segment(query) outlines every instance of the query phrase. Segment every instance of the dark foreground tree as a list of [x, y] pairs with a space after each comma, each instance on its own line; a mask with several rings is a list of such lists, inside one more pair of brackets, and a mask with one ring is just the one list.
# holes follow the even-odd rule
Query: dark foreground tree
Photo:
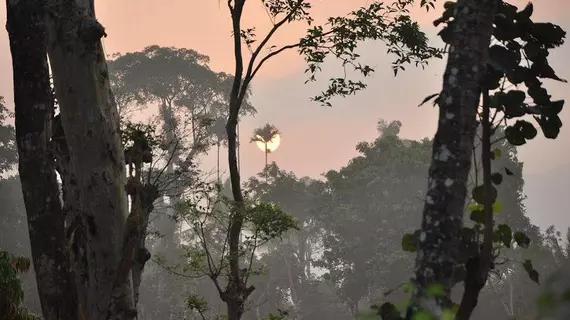
[[[27, 213], [33, 260], [44, 318], [48, 320], [71, 319], [132, 319], [136, 316], [130, 275], [140, 235], [138, 210], [133, 210], [127, 220], [127, 199], [125, 165], [117, 108], [110, 88], [106, 62], [100, 39], [105, 35], [104, 28], [96, 21], [93, 1], [17, 1], [7, 0], [8, 28], [13, 63], [17, 145], [19, 153], [19, 170]], [[60, 113], [54, 123], [54, 99], [50, 85], [47, 57], [49, 52], [50, 61]], [[61, 199], [56, 177], [56, 166], [62, 178], [63, 192]], [[60, 133], [64, 140], [51, 141], [52, 131]], [[71, 251], [66, 235], [71, 238]]]
[[[432, 161], [429, 173], [416, 266], [415, 277], [415, 292], [408, 314], [409, 319], [417, 311], [424, 310], [438, 317], [442, 314], [443, 308], [451, 308], [452, 304], [450, 297], [451, 290], [455, 283], [454, 276], [460, 244], [460, 233], [463, 223], [464, 207], [467, 194], [467, 182], [471, 165], [472, 151], [476, 130], [476, 118], [481, 92], [481, 84], [486, 71], [488, 49], [493, 29], [493, 20], [496, 13], [498, 4], [496, 0], [458, 0], [453, 13], [453, 21], [448, 29], [450, 33], [449, 54], [443, 81], [443, 89], [438, 99], [439, 111], [438, 128], [434, 139]], [[442, 285], [444, 294], [439, 296], [427, 294], [430, 285]]]
[[33, 261], [43, 313], [46, 320], [55, 320], [63, 318], [74, 319], [78, 318], [75, 282], [65, 253], [64, 214], [59, 203], [59, 188], [57, 183], [54, 162], [50, 152], [51, 123], [53, 116], [53, 101], [51, 92], [47, 59], [46, 33], [43, 18], [43, 9], [36, 1], [15, 1], [7, 0], [7, 29], [9, 34], [14, 78], [14, 91], [16, 126], [16, 137], [19, 155], [19, 171], [26, 208]]

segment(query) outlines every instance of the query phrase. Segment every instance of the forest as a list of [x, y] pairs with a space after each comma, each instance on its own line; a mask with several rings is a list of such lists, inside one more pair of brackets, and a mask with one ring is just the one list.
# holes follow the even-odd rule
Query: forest
[[[566, 83], [548, 58], [563, 46], [567, 31], [557, 24], [534, 18], [543, 3], [520, 5], [508, 0], [418, 0], [369, 1], [346, 15], [328, 17], [323, 24], [315, 23], [312, 0], [228, 0], [220, 3], [231, 21], [233, 72], [215, 71], [208, 55], [193, 49], [149, 43], [137, 52], [106, 53], [102, 40], [112, 36], [95, 16], [95, 0], [6, 0], [7, 23], [13, 78], [13, 102], [0, 97], [0, 320], [429, 320], [570, 320], [570, 228], [552, 225], [544, 230], [529, 218], [526, 205], [524, 164], [519, 155], [520, 146], [557, 139], [562, 129], [563, 98], [549, 93], [549, 83]], [[321, 178], [301, 176], [269, 158], [286, 136], [275, 123], [267, 123], [250, 132], [240, 132], [240, 122], [263, 111], [253, 100], [257, 76], [269, 60], [278, 61], [284, 52], [296, 52], [304, 62], [306, 82], [322, 86], [309, 99], [313, 104], [335, 108], [335, 101], [365, 92], [379, 66], [365, 63], [356, 49], [370, 41], [384, 44], [394, 78], [437, 60], [446, 61], [438, 94], [427, 92], [417, 108], [435, 108], [438, 114], [436, 135], [413, 140], [400, 134], [407, 124], [399, 120], [378, 119], [375, 135], [353, 145], [358, 153], [339, 168], [323, 168]], [[242, 152], [244, 144], [256, 144], [264, 154], [265, 165], [255, 176], [242, 175]], [[272, 25], [267, 33], [259, 33], [247, 23], [247, 3], [261, 2]], [[438, 43], [429, 38], [411, 12], [418, 8], [425, 12], [437, 11]], [[297, 42], [273, 45], [277, 32], [299, 24], [306, 32]], [[329, 60], [337, 62], [344, 76], [318, 80]], [[204, 157], [215, 157], [215, 168], [204, 166]]]

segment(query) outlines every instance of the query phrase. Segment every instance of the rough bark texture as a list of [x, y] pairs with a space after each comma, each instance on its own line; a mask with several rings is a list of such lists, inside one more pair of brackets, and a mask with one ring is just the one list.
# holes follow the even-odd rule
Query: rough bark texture
[[[408, 318], [416, 310], [421, 309], [431, 312], [438, 316], [444, 306], [450, 306], [450, 289], [454, 285], [453, 276], [457, 264], [456, 255], [459, 245], [459, 234], [462, 228], [466, 191], [466, 186], [471, 163], [472, 149], [476, 128], [476, 114], [481, 92], [480, 84], [485, 74], [488, 48], [490, 43], [493, 19], [497, 8], [497, 0], [458, 0], [456, 8], [453, 35], [441, 93], [439, 99], [439, 118], [438, 129], [434, 139], [432, 164], [429, 171], [428, 186], [423, 215], [420, 239], [417, 256], [415, 276], [416, 290], [408, 314]], [[441, 284], [447, 293], [442, 297], [428, 297], [427, 288], [432, 284]]]
[[124, 255], [121, 244], [127, 242], [124, 238], [127, 209], [126, 181], [123, 150], [120, 138], [118, 112], [110, 89], [107, 66], [100, 39], [104, 34], [104, 29], [95, 19], [93, 1], [81, 0], [70, 1], [50, 0], [47, 4], [46, 20], [48, 33], [48, 49], [61, 116], [71, 163], [70, 169], [75, 178], [82, 218], [85, 223], [85, 236], [89, 253], [87, 257], [88, 283], [82, 283], [88, 290], [83, 312], [89, 320], [110, 319], [132, 319], [135, 315], [129, 274], [131, 266], [123, 270], [125, 260], [132, 261], [132, 253]]
[[79, 191], [76, 187], [76, 179], [71, 169], [71, 163], [66, 140], [61, 121], [61, 117], [59, 115], [54, 118], [52, 129], [52, 148], [56, 162], [56, 170], [60, 175], [62, 182], [62, 192], [63, 210], [65, 217], [65, 221], [64, 225], [66, 238], [66, 244], [71, 248], [68, 251], [68, 259], [70, 259], [77, 287], [77, 298], [81, 311], [87, 303], [87, 296], [89, 279], [88, 268], [88, 263], [89, 249], [87, 245], [85, 222], [81, 210], [79, 199]]
[[7, 0], [7, 28], [9, 35], [12, 58], [13, 72], [17, 143], [19, 155], [19, 171], [27, 215], [33, 260], [44, 320], [78, 319], [75, 282], [66, 253], [66, 241], [64, 231], [64, 213], [61, 206], [53, 158], [50, 149], [51, 125], [54, 109], [50, 87], [46, 48], [45, 26], [43, 22], [43, 9], [40, 1], [22, 0], [17, 1]]

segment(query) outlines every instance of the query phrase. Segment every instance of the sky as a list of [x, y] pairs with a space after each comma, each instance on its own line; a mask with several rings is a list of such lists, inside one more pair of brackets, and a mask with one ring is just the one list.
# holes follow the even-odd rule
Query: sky
[[[252, 102], [258, 111], [257, 117], [245, 119], [240, 128], [242, 141], [248, 141], [254, 128], [269, 122], [277, 126], [282, 133], [281, 146], [269, 157], [283, 169], [294, 172], [298, 176], [309, 176], [317, 178], [326, 171], [342, 167], [357, 154], [355, 147], [359, 141], [370, 141], [377, 137], [376, 124], [379, 119], [400, 120], [403, 124], [401, 135], [406, 138], [417, 139], [434, 136], [437, 123], [437, 109], [430, 106], [417, 107], [425, 96], [440, 91], [445, 60], [435, 60], [425, 69], [411, 67], [394, 77], [390, 67], [391, 57], [387, 55], [381, 43], [364, 43], [358, 50], [364, 61], [376, 67], [376, 72], [367, 81], [368, 89], [353, 96], [342, 99], [335, 99], [332, 107], [323, 107], [308, 99], [325, 88], [325, 82], [305, 85], [304, 60], [294, 51], [279, 56], [266, 64], [253, 82]], [[109, 36], [103, 40], [107, 54], [138, 51], [149, 45], [169, 46], [191, 48], [209, 56], [211, 69], [233, 73], [233, 57], [229, 11], [224, 0], [96, 0], [97, 15]], [[536, 139], [519, 149], [519, 156], [525, 164], [524, 171], [527, 212], [532, 221], [543, 228], [553, 224], [562, 230], [570, 226], [570, 214], [564, 200], [570, 189], [570, 131], [565, 125], [557, 140]], [[536, 0], [535, 5], [535, 20], [550, 21], [570, 31], [570, 3], [566, 0]], [[371, 0], [315, 0], [312, 12], [317, 23], [331, 16], [343, 15], [366, 4]], [[7, 34], [4, 28], [0, 33], [0, 95], [4, 96], [9, 107], [13, 108], [11, 61]], [[243, 28], [256, 27], [258, 36], [265, 34], [270, 24], [260, 0], [248, 0], [243, 19]], [[264, 164], [264, 154], [253, 144], [244, 143], [241, 149], [242, 176], [246, 178], [260, 171]], [[570, 78], [570, 44], [551, 53], [550, 61], [561, 78]], [[437, 46], [442, 44], [435, 35], [438, 30], [431, 22], [438, 17], [436, 12], [426, 13], [424, 9], [414, 8], [412, 14]], [[302, 24], [286, 26], [278, 32], [272, 44], [281, 45], [293, 42], [298, 39], [306, 28]], [[570, 99], [570, 84], [544, 81], [555, 99]], [[328, 63], [324, 68], [321, 79], [342, 75], [342, 70], [336, 63]], [[213, 168], [216, 162], [212, 155], [203, 160], [204, 168]], [[570, 122], [570, 111], [566, 109], [560, 114], [564, 123]], [[524, 6], [526, 1], [512, 0], [513, 5]], [[5, 7], [0, 7], [0, 18], [5, 21]], [[437, 7], [441, 7], [444, 1], [438, 0]]]

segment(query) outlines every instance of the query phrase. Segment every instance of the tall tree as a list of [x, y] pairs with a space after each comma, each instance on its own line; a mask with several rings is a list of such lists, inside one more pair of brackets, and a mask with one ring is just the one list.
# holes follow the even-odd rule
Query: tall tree
[[53, 102], [50, 85], [47, 58], [47, 47], [46, 30], [43, 19], [44, 6], [34, 1], [15, 1], [7, 0], [7, 28], [9, 35], [12, 58], [16, 125], [16, 138], [19, 156], [19, 172], [26, 209], [33, 261], [44, 318], [48, 320], [65, 318], [78, 319], [78, 308], [75, 284], [69, 262], [65, 253], [66, 247], [64, 228], [65, 215], [59, 204], [59, 191], [53, 159], [50, 150], [51, 123], [53, 116]]
[[[341, 60], [345, 66], [352, 65], [356, 71], [366, 76], [374, 70], [357, 62], [359, 56], [352, 51], [361, 40], [380, 40], [386, 42], [390, 52], [397, 54], [398, 58], [393, 65], [396, 73], [406, 63], [413, 62], [424, 64], [426, 60], [438, 54], [438, 50], [428, 47], [426, 35], [418, 31], [418, 25], [412, 21], [408, 15], [407, 6], [414, 1], [400, 0], [388, 5], [375, 1], [368, 6], [352, 12], [346, 17], [330, 17], [325, 25], [310, 27], [306, 35], [297, 42], [279, 46], [265, 53], [276, 32], [292, 22], [303, 22], [310, 26], [313, 20], [310, 14], [311, 0], [290, 0], [263, 1], [273, 26], [267, 34], [257, 43], [255, 28], [244, 28], [242, 22], [246, 0], [232, 0], [227, 2], [232, 21], [233, 47], [235, 62], [235, 72], [229, 102], [229, 112], [227, 121], [228, 157], [232, 194], [235, 204], [230, 216], [229, 233], [229, 275], [228, 283], [221, 296], [228, 306], [228, 319], [239, 320], [244, 312], [244, 305], [252, 291], [244, 283], [244, 277], [240, 274], [239, 247], [246, 209], [238, 163], [238, 142], [237, 135], [238, 117], [246, 94], [254, 78], [266, 61], [287, 50], [296, 49], [303, 55], [308, 63], [309, 80], [316, 80], [315, 75], [326, 57], [331, 55]], [[331, 105], [328, 101], [334, 95], [349, 95], [365, 87], [364, 83], [344, 78], [332, 78], [328, 90], [313, 99]], [[252, 53], [248, 63], [243, 52], [246, 48]]]
[[[231, 75], [215, 72], [209, 68], [209, 57], [191, 49], [158, 46], [153, 44], [138, 52], [114, 55], [113, 60], [109, 61], [112, 89], [120, 95], [123, 109], [125, 113], [135, 105], [146, 106], [151, 103], [158, 103], [159, 107], [164, 145], [168, 152], [166, 173], [174, 180], [179, 179], [176, 173], [176, 167], [186, 171], [200, 154], [207, 151], [214, 135], [211, 128], [217, 119], [222, 119], [227, 112], [223, 106], [227, 104], [232, 79]], [[176, 243], [174, 236], [176, 226], [173, 219], [165, 215], [158, 218], [159, 230], [163, 235], [159, 251], [165, 252], [174, 250]], [[175, 204], [182, 195], [180, 188], [171, 188], [167, 195]], [[246, 100], [246, 106], [241, 114], [255, 113], [255, 109]], [[188, 183], [181, 181], [177, 184], [183, 185]]]
[[253, 134], [250, 141], [257, 144], [262, 145], [265, 157], [265, 167], [269, 166], [268, 165], [268, 155], [278, 147], [281, 132], [273, 125], [268, 123], [265, 126], [257, 128], [253, 131]]
[[380, 136], [372, 142], [361, 142], [356, 146], [361, 155], [354, 158], [344, 167], [337, 171], [331, 170], [325, 176], [330, 196], [319, 215], [325, 230], [323, 241], [323, 255], [317, 265], [325, 268], [328, 277], [335, 285], [336, 293], [341, 301], [345, 303], [353, 318], [358, 318], [361, 304], [383, 299], [382, 292], [398, 287], [409, 275], [409, 266], [414, 260], [407, 254], [398, 251], [401, 245], [401, 234], [411, 231], [418, 226], [417, 220], [421, 206], [421, 198], [425, 191], [421, 185], [429, 165], [431, 141], [427, 139], [420, 141], [403, 139], [398, 136], [401, 125], [399, 121], [388, 122], [380, 121], [378, 127]]
[[[425, 199], [420, 240], [418, 248], [415, 277], [416, 290], [408, 316], [410, 318], [415, 311], [424, 310], [440, 316], [444, 307], [452, 307], [450, 296], [451, 290], [455, 283], [454, 276], [459, 248], [460, 233], [463, 222], [464, 208], [467, 192], [466, 186], [471, 165], [472, 151], [476, 129], [476, 116], [482, 90], [481, 86], [487, 67], [488, 50], [493, 29], [493, 22], [498, 4], [496, 0], [475, 1], [471, 0], [458, 0], [452, 13], [453, 20], [448, 29], [449, 35], [449, 55], [443, 81], [443, 88], [438, 99], [439, 111], [438, 127], [434, 140], [432, 162], [429, 172], [427, 193]], [[442, 285], [445, 293], [438, 297], [428, 294], [429, 285]]]
[[[104, 29], [95, 18], [93, 1], [85, 2], [77, 1], [67, 2], [54, 0], [48, 2], [20, 1], [7, 1], [9, 30], [14, 72], [14, 87], [16, 111], [16, 132], [19, 155], [19, 169], [29, 225], [33, 258], [44, 319], [133, 319], [136, 315], [130, 276], [135, 254], [141, 236], [138, 210], [133, 210], [127, 220], [127, 201], [124, 157], [117, 110], [109, 84], [108, 74], [100, 38], [105, 35]], [[51, 91], [47, 60], [49, 53], [60, 114], [54, 118], [54, 98]], [[63, 194], [60, 199], [55, 169], [60, 173], [63, 184]], [[69, 251], [67, 235], [71, 236], [73, 253]]]
[[[502, 207], [496, 186], [503, 182], [503, 176], [492, 163], [502, 154], [501, 149], [491, 149], [504, 138], [513, 146], [519, 146], [534, 138], [538, 132], [532, 123], [519, 118], [529, 115], [533, 117], [540, 126], [546, 138], [556, 139], [562, 124], [558, 114], [564, 106], [564, 100], [553, 101], [539, 78], [547, 78], [567, 82], [558, 77], [548, 62], [549, 50], [561, 45], [566, 33], [558, 26], [551, 23], [539, 23], [532, 20], [533, 7], [532, 2], [518, 12], [516, 7], [502, 1], [479, 4], [469, 1], [459, 1], [455, 3], [446, 3], [444, 15], [434, 23], [448, 23], [440, 34], [445, 42], [451, 45], [444, 88], [436, 101], [440, 107], [440, 120], [435, 142], [441, 139], [439, 146], [434, 144], [434, 156], [420, 239], [416, 277], [418, 288], [414, 307], [421, 306], [422, 300], [432, 306], [427, 310], [439, 314], [445, 306], [450, 307], [449, 293], [459, 266], [464, 269], [465, 290], [457, 311], [457, 319], [469, 319], [478, 302], [478, 296], [488, 280], [490, 271], [495, 268], [496, 250], [509, 249], [513, 242], [524, 249], [529, 247], [531, 237], [540, 239], [537, 228], [518, 219], [516, 227], [523, 229], [514, 232], [508, 223], [496, 224], [493, 213], [501, 212]], [[470, 218], [476, 223], [473, 228], [462, 228], [462, 216], [454, 214], [466, 199], [462, 173], [459, 186], [456, 173], [472, 166], [466, 155], [472, 152], [462, 137], [468, 134], [471, 141], [473, 132], [471, 124], [475, 124], [470, 102], [476, 102], [475, 113], [480, 117], [481, 133], [480, 155], [476, 154], [475, 159], [480, 157], [482, 182], [472, 189], [473, 205]], [[533, 281], [539, 283], [539, 274], [528, 259], [521, 264]], [[443, 294], [436, 297], [426, 297], [431, 285], [443, 286]], [[465, 52], [457, 50], [457, 45], [468, 43], [478, 47]], [[477, 31], [466, 31], [465, 24], [475, 22], [482, 28]], [[535, 105], [526, 101], [527, 93], [518, 89], [518, 84], [524, 84]], [[471, 68], [460, 69], [468, 60], [460, 61], [462, 57], [471, 60]], [[476, 43], [468, 32], [475, 32], [479, 37]], [[488, 50], [482, 48], [482, 44], [490, 45], [491, 35], [494, 41]], [[504, 126], [512, 118], [518, 119], [514, 123]], [[511, 177], [514, 173], [506, 168], [505, 173]], [[482, 104], [479, 112], [479, 98], [482, 94]], [[517, 87], [509, 90], [508, 82]], [[508, 160], [512, 156], [511, 152], [506, 152]], [[518, 196], [515, 189], [511, 196]], [[469, 234], [478, 236], [474, 240]], [[463, 120], [462, 115], [470, 116]]]

